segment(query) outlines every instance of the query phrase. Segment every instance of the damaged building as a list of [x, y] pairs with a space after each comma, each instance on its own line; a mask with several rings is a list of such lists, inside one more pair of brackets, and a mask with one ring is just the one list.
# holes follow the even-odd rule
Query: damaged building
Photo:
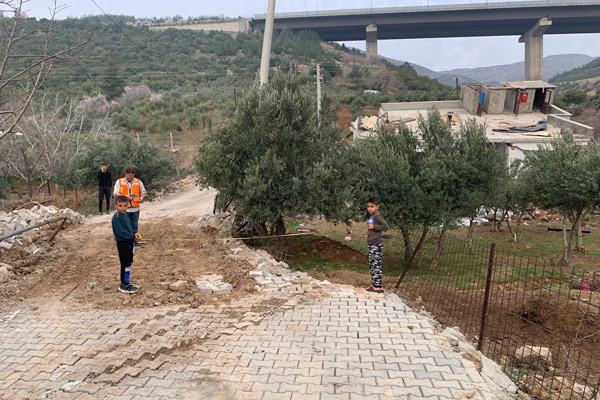
[[462, 121], [474, 119], [479, 123], [485, 124], [488, 141], [502, 151], [508, 163], [515, 159], [522, 159], [526, 151], [537, 150], [539, 144], [549, 144], [553, 138], [560, 134], [561, 129], [571, 129], [578, 142], [587, 143], [593, 135], [593, 128], [571, 120], [571, 114], [552, 104], [556, 86], [542, 81], [520, 81], [516, 82], [504, 82], [499, 85], [485, 84], [469, 84], [461, 87], [461, 100], [414, 102], [392, 103], [382, 103], [379, 110], [379, 115], [371, 117], [360, 117], [351, 124], [351, 133], [354, 141], [375, 133], [379, 126], [383, 125], [388, 129], [392, 129], [399, 124], [405, 124], [419, 135], [417, 117], [422, 116], [426, 117], [429, 110], [437, 109], [445, 120], [450, 122], [453, 130], [458, 130]]

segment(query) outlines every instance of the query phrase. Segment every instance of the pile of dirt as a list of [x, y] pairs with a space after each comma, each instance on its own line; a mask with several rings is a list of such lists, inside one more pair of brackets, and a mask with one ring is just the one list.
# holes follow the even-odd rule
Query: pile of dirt
[[[75, 286], [79, 285], [64, 302], [84, 304], [106, 309], [126, 307], [151, 307], [167, 304], [197, 304], [224, 301], [253, 292], [255, 283], [248, 273], [253, 267], [243, 260], [229, 257], [229, 247], [221, 241], [209, 236], [193, 237], [191, 225], [193, 218], [165, 218], [157, 222], [140, 221], [140, 232], [147, 243], [135, 252], [131, 282], [142, 287], [134, 296], [118, 292], [120, 266], [115, 243], [107, 222], [93, 224], [87, 228], [88, 237], [80, 237], [79, 243], [72, 246], [71, 252], [63, 252], [62, 256], [52, 260], [46, 269], [51, 271], [39, 283], [22, 291], [22, 295], [33, 296], [45, 293], [59, 299]], [[234, 287], [229, 295], [201, 295], [193, 285], [193, 280], [201, 275], [221, 274], [224, 280]], [[172, 291], [165, 287], [164, 282], [172, 283], [178, 280], [187, 280], [191, 284], [179, 291]]]
[[[285, 243], [287, 256], [286, 260], [293, 269], [305, 270], [314, 278], [340, 284], [351, 285], [358, 287], [367, 286], [371, 283], [368, 266], [368, 259], [366, 255], [338, 241], [325, 237], [312, 235], [287, 238]], [[327, 270], [320, 267], [325, 263], [329, 264]]]

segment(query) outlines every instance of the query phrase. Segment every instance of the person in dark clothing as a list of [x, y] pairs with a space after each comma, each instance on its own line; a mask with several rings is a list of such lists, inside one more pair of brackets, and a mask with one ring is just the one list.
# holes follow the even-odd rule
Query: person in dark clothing
[[102, 208], [104, 197], [106, 200], [106, 211], [108, 214], [110, 207], [110, 201], [112, 185], [112, 178], [110, 173], [107, 169], [107, 164], [102, 162], [101, 169], [97, 175], [99, 187], [99, 213], [102, 213]]
[[120, 262], [121, 266], [120, 271], [120, 282], [119, 291], [131, 294], [138, 292], [139, 288], [130, 284], [130, 275], [133, 262], [134, 250], [134, 242], [140, 241], [139, 236], [135, 234], [131, 225], [130, 218], [125, 214], [129, 205], [129, 199], [125, 196], [116, 196], [115, 203], [116, 211], [112, 218], [112, 228], [117, 247]]
[[368, 198], [367, 205], [368, 212], [371, 216], [368, 221], [368, 231], [367, 236], [369, 265], [370, 273], [372, 280], [372, 285], [365, 290], [376, 293], [383, 293], [384, 291], [382, 284], [382, 270], [381, 263], [383, 251], [383, 240], [380, 233], [389, 229], [388, 225], [381, 214], [379, 213], [380, 201], [377, 197]]

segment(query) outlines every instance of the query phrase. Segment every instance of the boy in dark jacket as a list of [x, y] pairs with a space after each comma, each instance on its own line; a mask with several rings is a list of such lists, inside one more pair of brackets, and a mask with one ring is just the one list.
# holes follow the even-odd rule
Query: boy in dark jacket
[[120, 274], [120, 282], [119, 291], [132, 294], [137, 292], [139, 288], [129, 283], [131, 269], [133, 261], [134, 249], [134, 242], [138, 242], [139, 238], [133, 231], [129, 217], [125, 214], [129, 205], [129, 199], [125, 196], [117, 196], [115, 200], [115, 204], [117, 211], [113, 216], [112, 221], [112, 227], [115, 241], [116, 241], [121, 267]]
[[383, 251], [383, 240], [381, 236], [381, 232], [388, 230], [389, 226], [379, 212], [380, 202], [379, 198], [373, 197], [368, 199], [367, 204], [367, 209], [370, 215], [368, 222], [368, 232], [367, 236], [370, 273], [372, 280], [372, 284], [369, 288], [365, 289], [370, 292], [383, 293], [382, 282], [381, 262]]

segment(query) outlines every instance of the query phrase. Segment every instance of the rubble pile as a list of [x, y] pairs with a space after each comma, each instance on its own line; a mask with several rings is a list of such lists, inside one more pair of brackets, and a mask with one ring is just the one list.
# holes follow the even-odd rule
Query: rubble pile
[[226, 294], [231, 293], [233, 288], [231, 284], [223, 281], [223, 276], [215, 274], [209, 275], [203, 275], [195, 280], [195, 285], [201, 293], [206, 294]]
[[257, 250], [251, 249], [236, 241], [231, 243], [231, 252], [230, 257], [239, 258], [247, 260], [249, 264], [256, 268], [248, 273], [258, 283], [255, 287], [257, 292], [266, 293], [271, 293], [285, 291], [292, 291], [299, 294], [304, 292], [306, 288], [330, 285], [329, 281], [319, 281], [310, 277], [307, 273], [290, 270], [288, 264], [282, 261], [275, 260], [270, 254], [263, 250]]
[[193, 229], [195, 234], [210, 233], [218, 232], [218, 234], [227, 236], [231, 234], [235, 216], [229, 213], [221, 212], [216, 214], [205, 214], [200, 216], [193, 224]]
[[[20, 209], [10, 212], [0, 212], [0, 236], [5, 236], [15, 231], [53, 219], [63, 217], [67, 218], [64, 226], [79, 224], [84, 220], [82, 215], [70, 209], [60, 209], [54, 206], [49, 206], [37, 205], [30, 209]], [[0, 242], [0, 252], [8, 251], [14, 248], [19, 248], [32, 255], [41, 255], [45, 251], [37, 243], [46, 236], [48, 232], [57, 228], [53, 224], [39, 228], [30, 230], [4, 240]]]

